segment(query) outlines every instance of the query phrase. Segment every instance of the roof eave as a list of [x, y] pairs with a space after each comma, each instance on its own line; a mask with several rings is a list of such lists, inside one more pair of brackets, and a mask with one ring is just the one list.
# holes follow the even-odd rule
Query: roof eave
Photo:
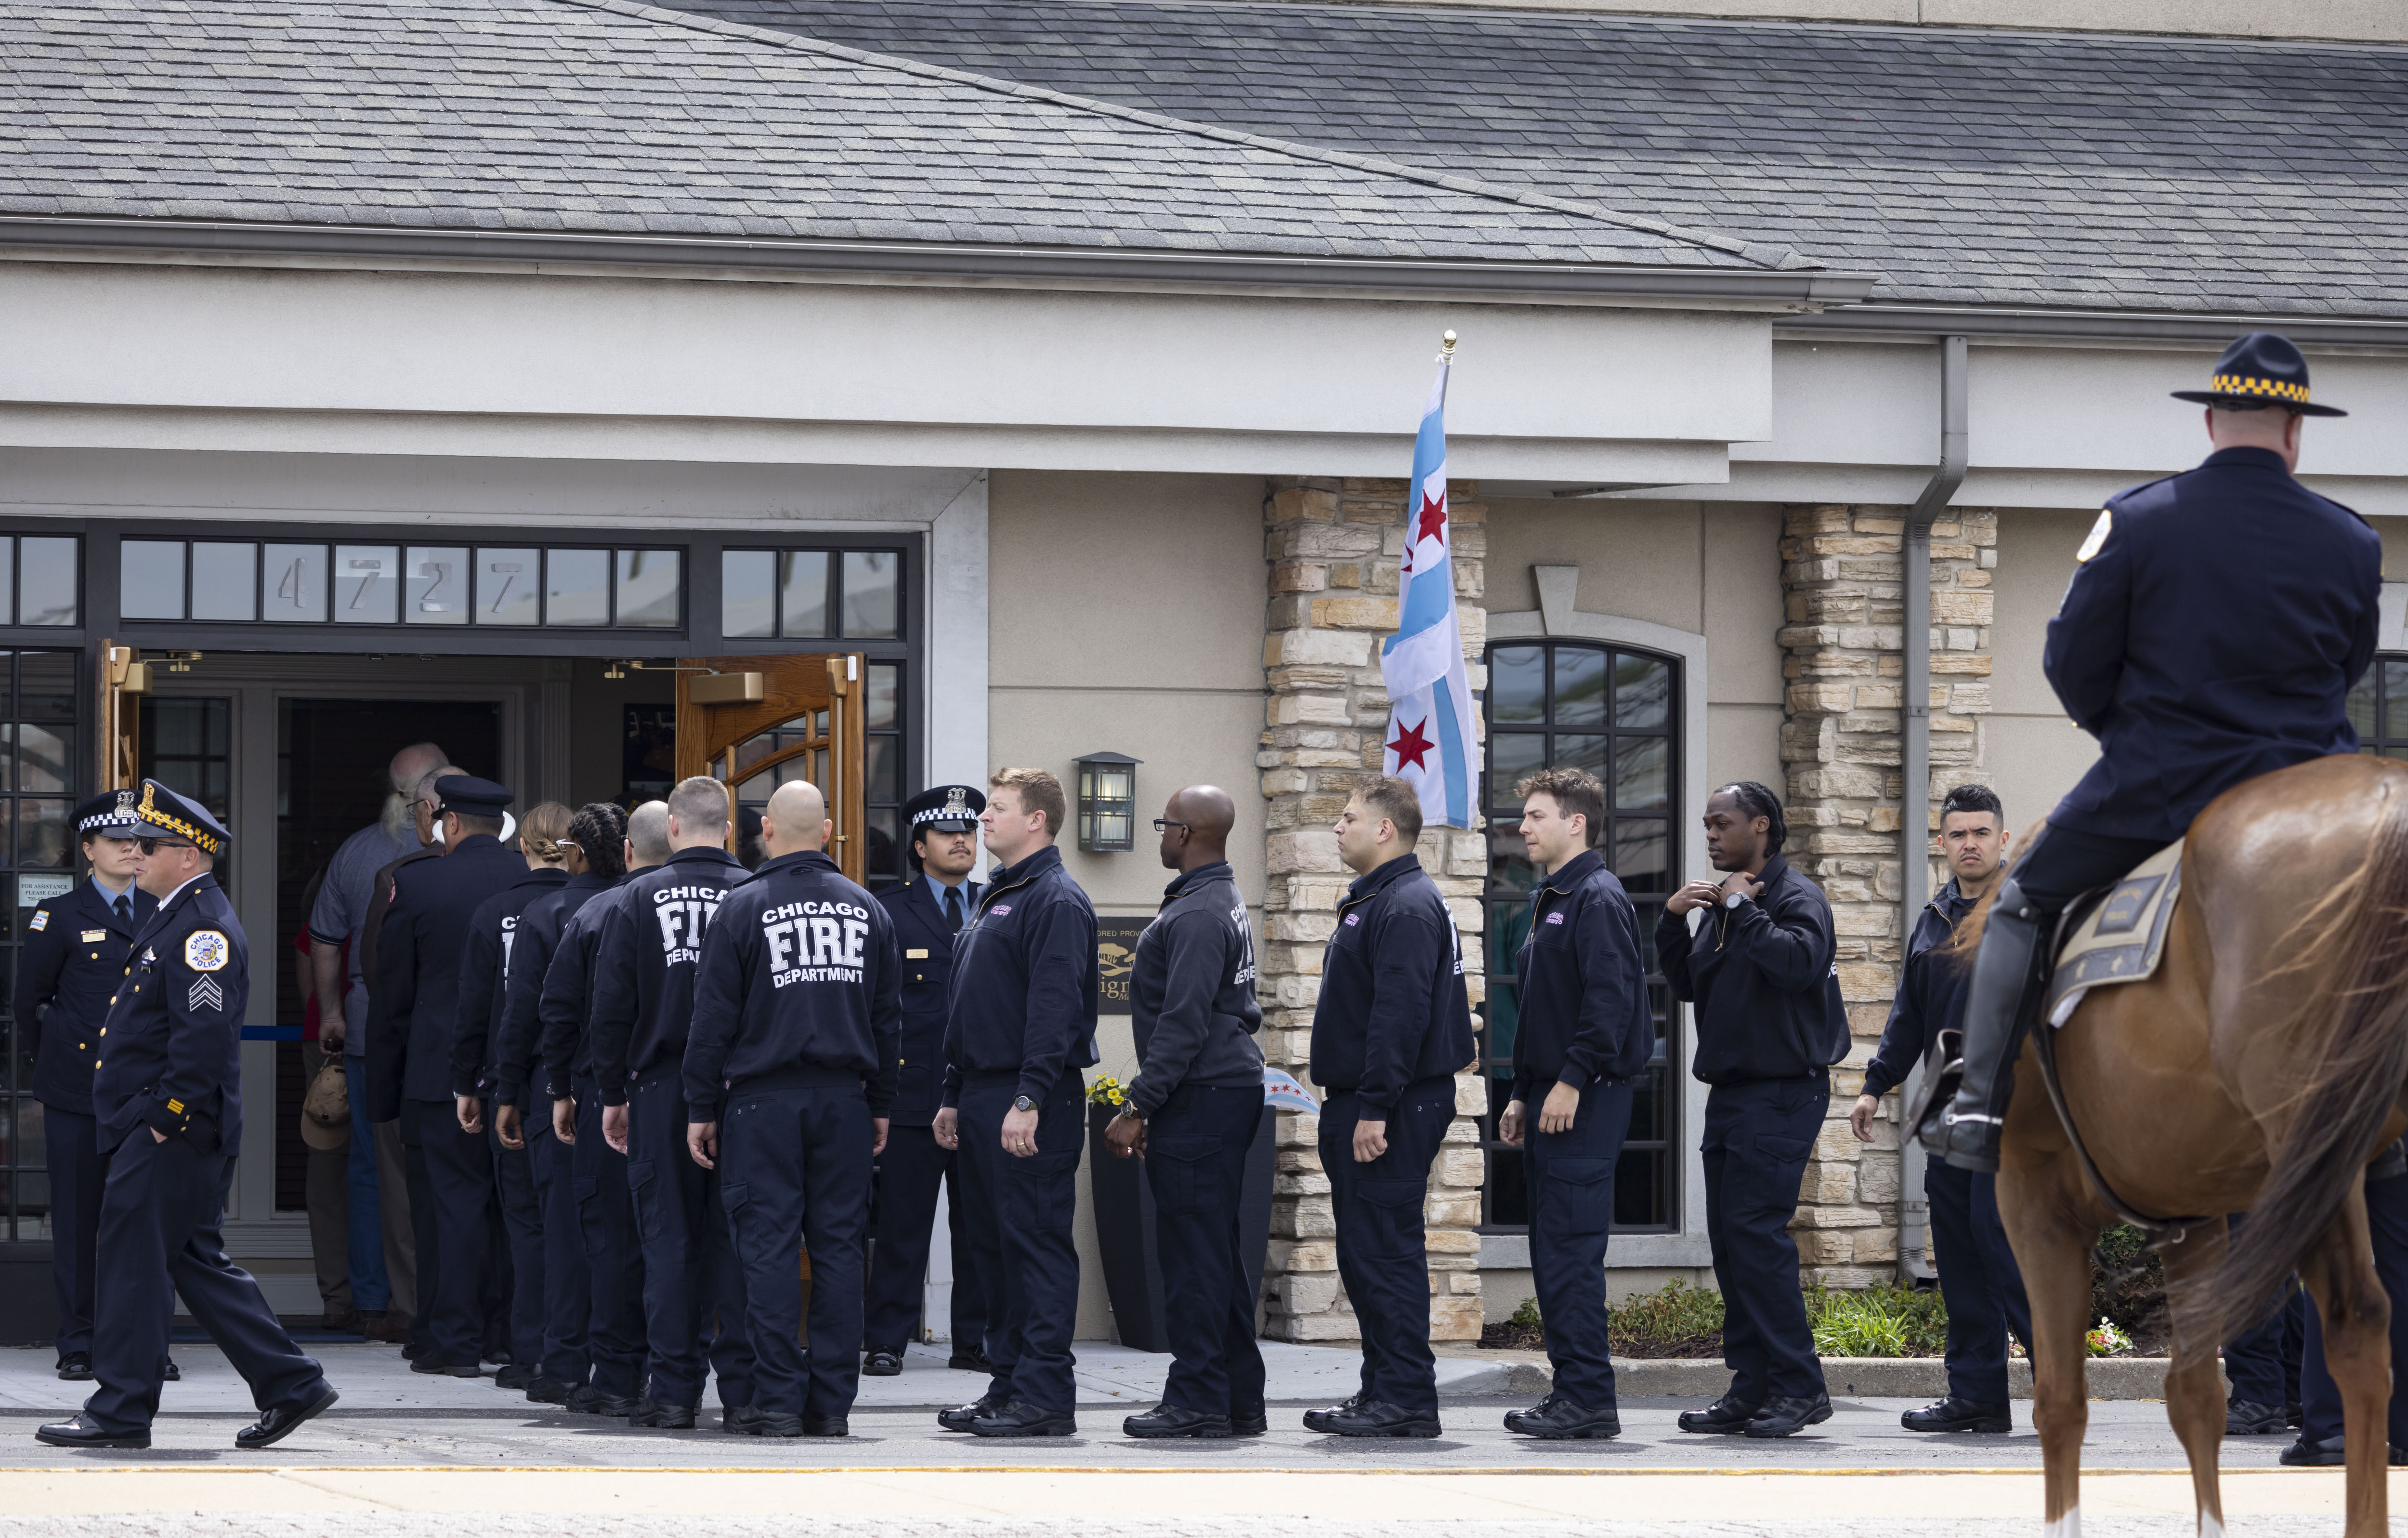
[[1836, 302], [1829, 308], [1780, 322], [1780, 332], [1821, 338], [1849, 335], [1922, 339], [1956, 335], [1996, 340], [2068, 341], [2226, 345], [2236, 334], [2271, 329], [2304, 345], [2408, 348], [2408, 318], [2232, 311], [2148, 311], [2068, 307], [1893, 303]]
[[457, 229], [175, 219], [0, 215], [0, 250], [22, 255], [45, 252], [218, 257], [321, 258], [752, 273], [860, 280], [1272, 291], [1294, 293], [1439, 295], [1489, 302], [1686, 304], [1801, 312], [1865, 298], [1874, 277], [1811, 268], [1778, 270], [1528, 261], [1332, 257], [1134, 248], [1082, 249], [968, 243]]

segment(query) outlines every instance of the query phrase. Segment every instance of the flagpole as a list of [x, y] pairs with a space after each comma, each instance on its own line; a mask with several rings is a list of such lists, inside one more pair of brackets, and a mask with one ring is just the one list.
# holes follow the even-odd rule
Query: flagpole
[[1448, 384], [1451, 381], [1451, 362], [1456, 345], [1457, 334], [1450, 328], [1442, 334], [1441, 350], [1437, 360], [1441, 366], [1440, 404], [1443, 410]]

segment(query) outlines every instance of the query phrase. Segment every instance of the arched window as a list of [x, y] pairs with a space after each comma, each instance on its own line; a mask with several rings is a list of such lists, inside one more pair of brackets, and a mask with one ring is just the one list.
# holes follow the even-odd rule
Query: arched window
[[1487, 997], [1479, 1031], [1482, 1070], [1489, 1088], [1481, 1138], [1485, 1157], [1483, 1227], [1510, 1230], [1526, 1228], [1530, 1215], [1520, 1151], [1498, 1141], [1496, 1123], [1511, 1095], [1512, 1042], [1516, 1028], [1515, 959], [1527, 932], [1536, 875], [1520, 835], [1515, 783], [1541, 767], [1574, 767], [1595, 774], [1605, 787], [1608, 812], [1594, 845], [1636, 904], [1656, 1039], [1655, 1055], [1636, 1085], [1631, 1124], [1614, 1182], [1615, 1231], [1667, 1231], [1675, 1226], [1675, 1121], [1679, 1098], [1670, 1032], [1674, 1012], [1655, 955], [1652, 931], [1664, 901], [1677, 884], [1682, 680], [1679, 661], [1652, 652], [1573, 641], [1518, 641], [1495, 645], [1488, 652], [1486, 810], [1490, 845], [1486, 890]]

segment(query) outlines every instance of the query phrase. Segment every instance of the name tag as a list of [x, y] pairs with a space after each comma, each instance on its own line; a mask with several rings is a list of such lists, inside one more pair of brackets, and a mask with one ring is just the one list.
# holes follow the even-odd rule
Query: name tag
[[107, 937], [107, 931], [100, 929], [90, 929], [81, 931], [80, 938], [84, 943], [95, 943], [103, 941]]
[[926, 948], [908, 948], [905, 953], [906, 959], [926, 959], [930, 954]]
[[1565, 921], [1564, 914], [1560, 912], [1555, 912], [1548, 914], [1545, 922], [1551, 925], [1562, 925]]
[[999, 904], [990, 908], [989, 913], [994, 916], [1006, 916], [1012, 911], [1009, 904]]

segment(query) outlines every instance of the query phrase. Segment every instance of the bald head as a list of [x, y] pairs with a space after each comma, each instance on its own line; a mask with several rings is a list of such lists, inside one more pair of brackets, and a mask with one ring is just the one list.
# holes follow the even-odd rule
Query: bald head
[[629, 846], [628, 870], [640, 870], [666, 862], [671, 853], [668, 828], [670, 810], [663, 800], [650, 800], [639, 805], [629, 815], [625, 838]]
[[1197, 784], [1174, 793], [1166, 805], [1160, 852], [1164, 868], [1186, 871], [1226, 859], [1226, 844], [1235, 821], [1235, 801], [1226, 792], [1216, 786]]
[[431, 742], [418, 742], [403, 748], [394, 755], [389, 764], [389, 779], [394, 793], [408, 796], [419, 780], [430, 770], [447, 765], [445, 750]]
[[761, 817], [761, 841], [771, 857], [823, 850], [832, 831], [822, 792], [807, 780], [783, 783], [774, 792]]

